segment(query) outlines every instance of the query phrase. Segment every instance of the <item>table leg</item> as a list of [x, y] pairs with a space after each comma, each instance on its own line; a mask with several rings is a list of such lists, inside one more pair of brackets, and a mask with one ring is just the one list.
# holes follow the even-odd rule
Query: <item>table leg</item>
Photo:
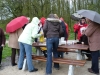
[[40, 51], [40, 48], [37, 48], [36, 50], [37, 54], [35, 55], [40, 56], [42, 55], [41, 49]]
[[82, 60], [85, 60], [85, 54], [83, 53], [81, 53], [82, 57]]
[[77, 60], [81, 60], [82, 59], [81, 50], [76, 50], [78, 51], [77, 54]]
[[[41, 52], [40, 48], [36, 48], [36, 55], [38, 56], [42, 56], [42, 52]], [[36, 60], [37, 63], [40, 61]]]
[[27, 61], [25, 57], [24, 61], [22, 70], [27, 70]]
[[74, 75], [74, 66], [73, 65], [69, 65], [68, 75]]

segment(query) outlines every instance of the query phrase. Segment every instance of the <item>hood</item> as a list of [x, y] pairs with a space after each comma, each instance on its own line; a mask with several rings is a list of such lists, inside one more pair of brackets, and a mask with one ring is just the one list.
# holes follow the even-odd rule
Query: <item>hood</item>
[[54, 14], [49, 14], [49, 15], [47, 19], [48, 21], [55, 22], [61, 22], [61, 20], [57, 18]]
[[40, 20], [40, 21], [42, 24], [43, 25], [44, 25], [46, 18], [44, 17], [43, 16]]
[[47, 18], [48, 21], [55, 22], [61, 22], [61, 20], [60, 19], [52, 18]]
[[34, 17], [30, 23], [33, 25], [38, 25], [40, 22], [40, 20], [36, 17]]

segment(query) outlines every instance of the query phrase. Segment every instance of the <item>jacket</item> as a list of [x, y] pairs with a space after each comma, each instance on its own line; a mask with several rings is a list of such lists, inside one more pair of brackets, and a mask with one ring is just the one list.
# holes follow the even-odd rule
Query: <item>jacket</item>
[[80, 28], [85, 27], [87, 27], [87, 24], [83, 24], [82, 26], [77, 25], [80, 23], [76, 23], [75, 25], [74, 23], [73, 29], [74, 27], [74, 32], [77, 33], [77, 39], [80, 40], [81, 35]]
[[68, 38], [68, 34], [66, 30], [66, 26], [64, 21], [62, 21], [61, 24], [62, 28], [64, 33], [63, 32], [62, 38], [63, 36], [66, 41]]
[[34, 39], [39, 37], [40, 36], [42, 35], [40, 34], [38, 34], [38, 30], [39, 26], [37, 25], [41, 22], [40, 21], [37, 17], [34, 17], [30, 23], [28, 24], [27, 25], [20, 36], [18, 40], [20, 42], [27, 44], [32, 45], [32, 44], [34, 41]]
[[55, 37], [61, 37], [62, 33], [63, 35], [63, 30], [61, 24], [61, 20], [54, 18], [50, 17], [49, 19], [48, 17], [43, 27], [44, 35], [44, 36], [48, 38]]
[[78, 44], [82, 44], [83, 41], [84, 43], [84, 45], [88, 45], [88, 38], [85, 34], [81, 36], [79, 42], [76, 43]]
[[15, 48], [15, 49], [19, 49], [19, 46], [18, 39], [21, 34], [23, 30], [22, 28], [19, 29], [14, 32], [10, 33], [9, 34], [8, 47]]
[[94, 23], [95, 22], [90, 22], [86, 30], [85, 34], [88, 38], [88, 40], [90, 51], [95, 51], [100, 50], [100, 39], [99, 41], [100, 37], [100, 24]]
[[3, 43], [5, 45], [6, 38], [5, 37], [4, 32], [0, 27], [0, 47]]

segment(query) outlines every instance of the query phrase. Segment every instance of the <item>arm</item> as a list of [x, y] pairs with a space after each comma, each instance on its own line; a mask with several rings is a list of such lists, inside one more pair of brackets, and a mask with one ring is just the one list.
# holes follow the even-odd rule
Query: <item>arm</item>
[[4, 32], [1, 28], [2, 36], [2, 46], [4, 46], [6, 41], [5, 34], [4, 36]]
[[45, 21], [45, 23], [43, 27], [44, 37], [46, 37], [47, 32], [48, 28], [47, 24], [48, 26], [47, 21]]
[[78, 24], [74, 24], [73, 29], [74, 27], [74, 32], [78, 32], [80, 27]]
[[91, 24], [89, 25], [88, 26], [86, 30], [85, 35], [89, 37], [93, 34], [98, 27], [98, 25]]
[[41, 34], [38, 34], [38, 26], [34, 26], [34, 28], [32, 32], [32, 38], [37, 38], [41, 36]]
[[[59, 28], [59, 33], [61, 37], [65, 33], [65, 35], [68, 35], [66, 34], [66, 30], [64, 29], [63, 31], [63, 27], [62, 27], [62, 24], [61, 23]], [[65, 30], [65, 31], [64, 31]], [[65, 37], [65, 36], [64, 36]]]

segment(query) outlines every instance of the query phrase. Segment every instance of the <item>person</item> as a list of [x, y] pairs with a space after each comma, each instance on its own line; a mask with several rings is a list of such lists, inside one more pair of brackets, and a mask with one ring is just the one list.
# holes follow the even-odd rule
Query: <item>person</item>
[[75, 25], [74, 23], [73, 29], [74, 27], [74, 32], [77, 33], [77, 38], [79, 41], [81, 36], [80, 29], [80, 28], [85, 27], [87, 27], [86, 21], [85, 17], [83, 17], [79, 20], [81, 21], [77, 23]]
[[26, 58], [29, 72], [34, 72], [39, 70], [33, 66], [32, 59], [32, 44], [34, 41], [34, 39], [39, 37], [43, 35], [44, 34], [38, 34], [38, 30], [39, 26], [38, 25], [40, 24], [40, 20], [36, 17], [33, 17], [32, 21], [28, 24], [27, 25], [20, 36], [18, 40], [20, 49], [20, 54], [19, 58], [18, 65], [19, 70], [21, 70], [23, 66], [23, 63], [25, 54], [26, 54]]
[[[86, 35], [85, 36], [86, 27], [82, 27], [81, 29], [80, 27], [80, 31], [82, 36], [80, 38], [79, 42], [77, 42], [77, 44], [81, 44], [88, 45], [88, 39]], [[89, 61], [91, 60], [91, 53], [88, 47], [88, 50], [81, 50], [81, 52], [86, 52], [87, 54], [85, 55], [89, 58], [85, 59]]]
[[9, 33], [8, 48], [9, 47], [10, 47], [12, 52], [11, 55], [11, 65], [14, 66], [18, 64], [16, 62], [15, 64], [16, 51], [18, 52], [18, 57], [19, 55], [19, 48], [18, 39], [23, 30], [22, 28], [19, 29], [11, 33]]
[[[64, 37], [64, 40], [67, 42], [69, 34], [68, 31], [69, 33], [68, 28], [68, 24], [66, 23], [65, 22], [63, 18], [61, 16], [60, 20], [62, 21], [61, 24], [62, 22], [62, 26], [64, 33], [65, 34], [61, 37]], [[60, 52], [59, 53], [61, 58], [63, 58], [64, 57], [64, 52]], [[69, 52], [65, 52], [67, 55], [68, 53]]]
[[[51, 75], [52, 73], [52, 50], [53, 52], [54, 58], [58, 58], [58, 54], [57, 50], [59, 43], [59, 39], [63, 32], [63, 30], [61, 24], [61, 20], [57, 19], [54, 14], [49, 14], [48, 18], [47, 18], [45, 23], [43, 27], [44, 35], [46, 38], [46, 42], [47, 52], [47, 56], [46, 69], [46, 75]], [[54, 68], [59, 69], [59, 64], [58, 63], [54, 63]]]
[[[22, 33], [24, 29], [27, 24], [26, 24], [21, 28], [20, 28], [15, 31], [11, 33], [9, 33], [8, 47], [10, 47], [12, 51], [11, 56], [11, 64], [12, 66], [16, 66], [18, 64], [16, 63], [15, 63], [16, 51], [18, 54], [18, 58], [19, 56], [20, 52], [19, 54], [20, 50], [19, 52], [19, 46], [18, 39], [21, 34]], [[27, 16], [28, 22], [29, 23], [30, 18], [28, 17]]]
[[[43, 16], [40, 20], [42, 26], [41, 27], [40, 33], [43, 33], [43, 28], [46, 18], [44, 17]], [[45, 57], [47, 57], [47, 48], [45, 47], [40, 47], [40, 48], [42, 51]], [[39, 39], [41, 43], [45, 42], [45, 40], [44, 35], [39, 38]]]
[[4, 33], [4, 32], [0, 27], [0, 68], [1, 66], [2, 58], [2, 54], [3, 48], [5, 44], [6, 39]]
[[91, 74], [92, 73], [99, 75], [99, 56], [100, 44], [100, 40], [98, 40], [100, 37], [100, 24], [97, 23], [90, 20], [91, 19], [86, 18], [86, 20], [88, 24], [88, 26], [86, 30], [85, 34], [88, 38], [89, 46], [90, 52], [91, 50], [91, 54], [92, 60], [91, 58], [92, 62], [91, 68], [88, 68], [88, 70]]

